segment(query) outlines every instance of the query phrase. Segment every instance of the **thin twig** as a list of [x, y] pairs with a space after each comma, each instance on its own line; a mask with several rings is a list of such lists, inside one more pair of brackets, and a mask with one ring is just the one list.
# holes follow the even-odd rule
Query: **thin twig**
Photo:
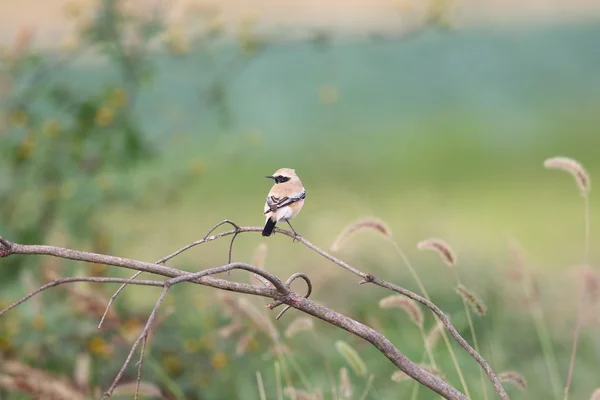
[[[18, 306], [34, 296], [47, 289], [61, 285], [66, 283], [79, 282], [109, 283], [122, 283], [128, 281], [127, 279], [117, 278], [91, 277], [68, 277], [56, 279], [44, 285], [32, 292], [0, 311], [0, 317], [7, 312]], [[132, 282], [136, 285], [153, 286], [162, 287], [164, 282], [146, 280]]]
[[[302, 273], [294, 273], [284, 284], [291, 290], [290, 286], [294, 280], [298, 278], [302, 278], [306, 282], [307, 286], [307, 291], [304, 297], [307, 298], [311, 295], [312, 291], [312, 284], [308, 276]], [[275, 301], [268, 305], [267, 304], [267, 308], [271, 309], [275, 308], [282, 303], [278, 301]], [[283, 315], [291, 306], [287, 305], [276, 317], [278, 321]]]
[[141, 380], [141, 377], [146, 347], [148, 339], [148, 335], [145, 335], [143, 341], [141, 350], [140, 354], [140, 358], [138, 362], [138, 369], [136, 383], [136, 387], [135, 391], [134, 400], [138, 399]]
[[[175, 252], [155, 262], [157, 264], [162, 264], [192, 247], [205, 242], [208, 236], [219, 227], [225, 224], [231, 224], [237, 231], [240, 227], [233, 222], [228, 220], [224, 220], [213, 227], [208, 231], [202, 239], [182, 248]], [[125, 287], [143, 273], [143, 271], [138, 271], [112, 295], [106, 307], [102, 317], [98, 325], [98, 329], [100, 329], [115, 299]], [[232, 253], [233, 243], [237, 234], [234, 235], [230, 242], [229, 251], [228, 262], [230, 265], [232, 258]]]
[[110, 397], [114, 391], [115, 388], [118, 384], [125, 370], [129, 364], [133, 355], [139, 344], [145, 338], [156, 315], [158, 309], [162, 303], [170, 287], [169, 285], [164, 285], [163, 290], [154, 307], [142, 332], [138, 337], [134, 343], [122, 367], [114, 379], [112, 384], [108, 390], [104, 394], [103, 400]]

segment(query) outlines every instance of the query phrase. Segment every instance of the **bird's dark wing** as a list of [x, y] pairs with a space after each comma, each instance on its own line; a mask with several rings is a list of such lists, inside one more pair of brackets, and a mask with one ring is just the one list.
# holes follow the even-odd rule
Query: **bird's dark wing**
[[303, 191], [297, 195], [291, 196], [287, 196], [280, 198], [271, 195], [267, 197], [267, 204], [270, 208], [265, 213], [276, 211], [278, 209], [289, 205], [305, 198], [307, 192]]

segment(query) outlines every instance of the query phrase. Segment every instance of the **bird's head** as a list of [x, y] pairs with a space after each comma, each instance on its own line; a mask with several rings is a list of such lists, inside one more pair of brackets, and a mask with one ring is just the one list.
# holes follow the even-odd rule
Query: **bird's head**
[[266, 178], [269, 178], [274, 180], [275, 184], [286, 183], [284, 182], [293, 181], [299, 181], [299, 179], [297, 175], [296, 174], [294, 169], [286, 168], [282, 168], [277, 170], [274, 174], [270, 176], [266, 176]]

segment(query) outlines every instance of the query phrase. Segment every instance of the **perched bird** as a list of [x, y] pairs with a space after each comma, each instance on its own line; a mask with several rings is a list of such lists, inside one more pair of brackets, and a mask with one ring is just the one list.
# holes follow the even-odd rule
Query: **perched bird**
[[298, 235], [289, 221], [299, 213], [303, 206], [306, 192], [299, 178], [296, 174], [294, 169], [282, 168], [275, 172], [272, 176], [265, 176], [274, 180], [274, 184], [267, 196], [264, 211], [266, 218], [266, 223], [262, 232], [262, 236], [270, 236], [275, 228], [276, 223], [282, 220], [286, 221], [296, 236]]

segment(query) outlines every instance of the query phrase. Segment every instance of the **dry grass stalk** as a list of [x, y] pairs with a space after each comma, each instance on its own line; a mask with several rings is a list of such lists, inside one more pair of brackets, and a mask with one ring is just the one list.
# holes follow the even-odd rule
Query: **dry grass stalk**
[[356, 222], [352, 224], [343, 230], [338, 236], [331, 247], [332, 251], [339, 251], [346, 242], [351, 235], [358, 231], [367, 229], [369, 230], [373, 230], [388, 238], [392, 237], [391, 231], [382, 221], [374, 219], [364, 219]]
[[438, 321], [435, 326], [431, 329], [425, 338], [425, 343], [428, 348], [431, 349], [436, 345], [439, 340], [441, 336], [441, 334], [444, 329], [444, 324], [440, 321]]
[[341, 341], [336, 341], [335, 345], [336, 349], [342, 356], [357, 375], [362, 376], [366, 376], [367, 372], [367, 368], [366, 365], [356, 350], [347, 343], [340, 340]]
[[268, 354], [274, 356], [274, 357], [283, 356], [289, 354], [292, 352], [290, 347], [284, 344], [277, 344], [270, 346], [268, 349]]
[[351, 398], [353, 393], [352, 386], [349, 376], [347, 368], [343, 367], [340, 370], [340, 392], [343, 398], [345, 399], [349, 399]]
[[487, 309], [485, 305], [477, 295], [470, 291], [463, 285], [459, 284], [455, 289], [458, 294], [462, 297], [464, 301], [468, 303], [472, 309], [474, 313], [481, 317], [484, 317], [487, 311]]
[[85, 393], [75, 388], [75, 386], [64, 377], [57, 377], [41, 370], [33, 368], [27, 365], [17, 361], [8, 361], [4, 360], [1, 371], [5, 374], [0, 376], [0, 386], [11, 391], [19, 391], [31, 394], [34, 398], [54, 400], [84, 400], [86, 397]]
[[409, 380], [409, 378], [407, 374], [406, 375], [403, 371], [397, 370], [399, 371], [395, 371], [391, 376], [391, 380], [395, 382], [401, 382]]
[[589, 175], [580, 163], [573, 159], [565, 157], [555, 157], [544, 160], [544, 164], [545, 168], [562, 170], [569, 173], [574, 177], [579, 188], [583, 196], [585, 197], [589, 195], [591, 188], [591, 183]]
[[[590, 253], [590, 224], [591, 226], [589, 195], [591, 188], [591, 182], [589, 176], [581, 164], [575, 160], [565, 157], [556, 157], [545, 160], [544, 165], [547, 168], [559, 169], [568, 172], [574, 177], [577, 184], [584, 199], [585, 223], [584, 229], [585, 233], [584, 246], [584, 263], [589, 265]], [[564, 393], [564, 400], [568, 400], [570, 388], [574, 370], [574, 364], [578, 346], [578, 342], [582, 327], [585, 303], [585, 292], [584, 292], [579, 303], [577, 313], [578, 314], [573, 336], [571, 356]]]
[[[154, 384], [147, 382], [140, 382], [139, 387], [138, 395], [140, 395], [144, 398], [150, 398], [167, 399], [163, 395], [159, 387]], [[121, 384], [116, 387], [112, 395], [116, 397], [125, 396], [135, 396], [136, 390], [138, 390], [136, 382], [131, 382], [129, 383]]]
[[91, 365], [91, 358], [89, 353], [80, 353], [77, 357], [75, 361], [74, 376], [74, 382], [78, 389], [85, 390], [89, 386], [89, 382]]
[[242, 324], [238, 322], [233, 322], [229, 324], [222, 327], [217, 330], [217, 333], [220, 337], [225, 339], [230, 337], [233, 334], [239, 331], [243, 328]]
[[265, 391], [264, 384], [260, 371], [256, 371], [257, 384], [258, 386], [260, 398], [262, 400], [266, 400], [266, 395]]
[[251, 319], [256, 328], [262, 331], [273, 340], [277, 340], [279, 337], [279, 333], [275, 327], [272, 322], [265, 314], [260, 311], [250, 302], [245, 298], [239, 298], [237, 304], [240, 309], [245, 315]]
[[[108, 299], [101, 291], [89, 287], [89, 285], [81, 285], [77, 286], [66, 286], [64, 289], [70, 296], [74, 309], [79, 313], [91, 315], [95, 318], [99, 318], [103, 315]], [[58, 266], [47, 266], [43, 271], [43, 278], [49, 282], [57, 279], [61, 276], [58, 271]], [[105, 318], [108, 321], [116, 325], [121, 322], [119, 317], [115, 311], [109, 309]], [[82, 276], [86, 274], [79, 274]]]
[[266, 243], [260, 243], [256, 248], [253, 255], [253, 259], [254, 265], [260, 268], [264, 268], [268, 248]]
[[303, 332], [312, 331], [314, 327], [313, 320], [312, 318], [304, 316], [300, 316], [295, 318], [288, 326], [285, 332], [285, 337], [290, 338], [299, 333]]
[[255, 334], [256, 333], [252, 331], [246, 333], [239, 338], [236, 344], [236, 355], [239, 356], [244, 355], [250, 343], [254, 338]]
[[233, 296], [229, 293], [222, 291], [216, 292], [216, 297], [220, 304], [223, 310], [223, 314], [227, 317], [232, 318], [240, 315], [239, 309], [236, 304]]
[[380, 308], [386, 309], [393, 308], [399, 308], [405, 311], [409, 316], [413, 323], [419, 327], [423, 327], [424, 317], [421, 309], [413, 300], [401, 295], [390, 295], [380, 300], [379, 303]]
[[519, 373], [514, 371], [505, 371], [498, 374], [498, 377], [501, 382], [506, 382], [510, 383], [523, 390], [527, 390], [527, 382], [525, 378]]
[[420, 250], [430, 250], [436, 252], [440, 257], [444, 263], [450, 267], [456, 266], [457, 258], [450, 246], [442, 239], [431, 238], [418, 243], [417, 248]]
[[[253, 259], [254, 265], [260, 268], [264, 269], [268, 246], [264, 243], [260, 243], [256, 248], [254, 252]], [[268, 287], [274, 287], [268, 280], [261, 276], [257, 274], [253, 273], [252, 276], [254, 278], [255, 282], [259, 283]]]
[[589, 301], [595, 303], [600, 299], [600, 276], [597, 269], [586, 266], [581, 269], [580, 278], [583, 292]]
[[292, 399], [301, 400], [321, 400], [321, 398], [318, 393], [311, 393], [304, 391], [291, 387], [287, 386], [283, 391], [285, 395], [286, 396]]

